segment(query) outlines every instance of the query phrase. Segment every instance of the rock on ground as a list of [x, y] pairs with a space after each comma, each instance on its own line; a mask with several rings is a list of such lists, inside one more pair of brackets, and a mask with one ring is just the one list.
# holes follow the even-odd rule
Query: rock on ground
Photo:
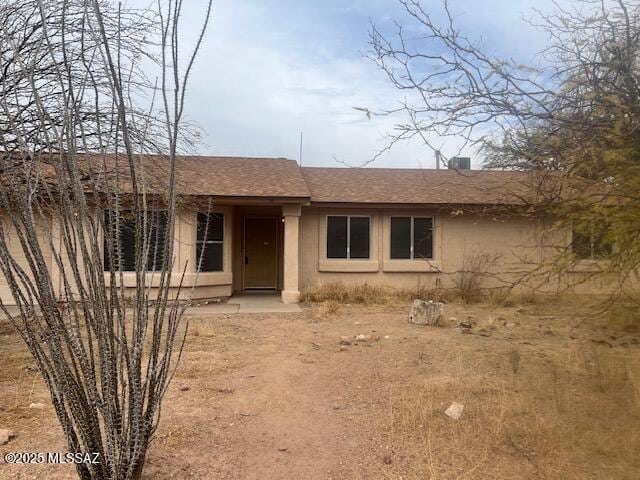
[[355, 341], [360, 342], [367, 342], [371, 340], [371, 336], [363, 334], [359, 334], [355, 337]]
[[452, 402], [452, 403], [447, 409], [444, 413], [449, 417], [457, 421], [460, 417], [465, 406], [461, 404], [456, 402]]
[[418, 300], [414, 300], [408, 319], [409, 323], [434, 326], [438, 324], [442, 317], [444, 312], [444, 304], [440, 302]]
[[12, 430], [6, 429], [0, 429], [0, 445], [3, 445], [9, 442], [9, 440], [15, 436]]

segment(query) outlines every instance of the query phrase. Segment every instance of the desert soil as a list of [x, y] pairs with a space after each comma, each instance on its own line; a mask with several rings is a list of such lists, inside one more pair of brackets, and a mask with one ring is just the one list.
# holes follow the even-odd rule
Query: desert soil
[[[546, 479], [638, 479], [640, 473], [640, 334], [635, 328], [615, 329], [602, 320], [590, 319], [574, 330], [584, 312], [578, 305], [540, 305], [494, 308], [484, 305], [447, 305], [445, 325], [435, 328], [407, 324], [408, 305], [385, 307], [343, 306], [331, 313], [321, 306], [303, 308], [303, 313], [192, 317], [186, 352], [164, 404], [162, 422], [149, 453], [144, 477], [151, 479], [486, 479], [519, 478]], [[64, 451], [64, 442], [45, 389], [24, 347], [9, 325], [0, 322], [0, 427], [15, 430], [16, 437], [0, 448], [0, 454], [19, 451], [40, 452]], [[7, 465], [0, 460], [0, 479], [75, 479], [75, 470], [69, 466], [41, 465]], [[465, 406], [457, 422], [443, 414], [453, 400]], [[370, 335], [370, 340], [340, 346], [340, 336]], [[472, 322], [471, 333], [460, 333], [459, 322]], [[45, 409], [28, 408], [33, 401], [45, 403]]]

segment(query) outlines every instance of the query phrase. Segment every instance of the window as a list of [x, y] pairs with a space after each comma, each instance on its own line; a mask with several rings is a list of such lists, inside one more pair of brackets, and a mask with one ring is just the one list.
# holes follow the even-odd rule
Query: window
[[370, 258], [370, 217], [356, 216], [327, 216], [327, 258], [344, 259], [366, 259]]
[[390, 259], [429, 259], [433, 258], [433, 219], [428, 217], [391, 217], [390, 222], [391, 226]]
[[585, 226], [581, 225], [574, 225], [572, 233], [572, 250], [577, 258], [582, 259], [593, 259], [604, 258], [612, 253], [612, 245], [607, 242], [606, 236], [608, 232], [608, 228], [606, 224], [601, 223], [597, 224], [594, 222]]
[[[110, 250], [115, 253], [114, 269], [120, 271], [135, 271], [135, 263], [137, 247], [135, 240], [135, 233], [136, 223], [132, 211], [119, 211], [119, 243], [115, 236], [117, 226], [116, 219], [116, 212], [107, 210], [104, 217], [105, 225], [104, 248], [104, 270], [108, 272], [111, 268]], [[147, 222], [145, 235], [147, 243], [148, 251], [146, 258], [146, 271], [155, 271], [161, 268], [165, 244], [167, 221], [167, 211], [151, 210], [147, 212]]]
[[198, 213], [197, 218], [196, 264], [199, 271], [208, 272], [223, 271], [224, 258], [223, 255], [224, 231], [224, 215], [220, 213]]
[[411, 259], [411, 217], [391, 217], [391, 248], [390, 259]]
[[347, 248], [348, 240], [348, 217], [344, 216], [327, 216], [327, 258], [348, 258]]

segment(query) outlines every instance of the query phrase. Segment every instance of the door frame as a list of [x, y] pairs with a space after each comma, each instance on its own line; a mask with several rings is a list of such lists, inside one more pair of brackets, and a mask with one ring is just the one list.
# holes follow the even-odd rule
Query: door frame
[[[278, 289], [280, 271], [279, 264], [280, 251], [279, 224], [280, 217], [273, 215], [243, 215], [242, 234], [242, 256], [241, 260], [242, 266], [242, 290], [270, 290], [277, 291]], [[245, 261], [246, 255], [246, 223], [247, 219], [272, 219], [274, 223], [275, 243], [274, 268], [275, 274], [273, 286], [251, 287], [246, 286], [247, 281], [246, 270], [246, 265]]]

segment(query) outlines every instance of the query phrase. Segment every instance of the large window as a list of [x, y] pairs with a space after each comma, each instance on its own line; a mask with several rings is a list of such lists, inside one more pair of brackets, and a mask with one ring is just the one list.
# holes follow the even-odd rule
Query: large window
[[[132, 211], [122, 211], [116, 212], [108, 210], [105, 213], [104, 258], [104, 271], [110, 271], [112, 263], [111, 252], [113, 252], [113, 266], [116, 271], [135, 271], [135, 263], [137, 247], [135, 239], [135, 228], [136, 224], [134, 215]], [[147, 248], [146, 271], [155, 271], [161, 269], [165, 243], [167, 220], [167, 211], [151, 211], [147, 212], [147, 218], [145, 235]], [[119, 233], [117, 227], [119, 224]]]
[[433, 259], [433, 219], [428, 217], [391, 217], [390, 259]]
[[327, 216], [327, 258], [334, 259], [366, 259], [370, 258], [370, 217], [356, 216]]
[[608, 226], [603, 224], [596, 224], [595, 222], [587, 225], [574, 225], [572, 233], [572, 250], [576, 257], [580, 259], [595, 259], [604, 258], [612, 253], [612, 246], [607, 240]]
[[196, 264], [199, 271], [207, 272], [216, 271], [223, 271], [224, 258], [223, 255], [224, 231], [224, 215], [220, 213], [198, 213], [197, 220], [197, 231]]

